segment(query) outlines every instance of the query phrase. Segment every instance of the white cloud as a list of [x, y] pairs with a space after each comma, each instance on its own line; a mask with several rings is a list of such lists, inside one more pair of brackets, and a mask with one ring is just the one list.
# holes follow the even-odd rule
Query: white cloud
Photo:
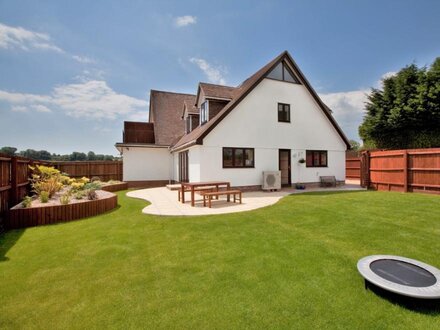
[[76, 55], [72, 55], [72, 59], [73, 59], [78, 62], [84, 64], [91, 64], [95, 63], [95, 61], [89, 57]]
[[11, 111], [16, 112], [27, 112], [28, 110], [28, 108], [24, 106], [12, 106], [11, 109]]
[[0, 90], [0, 101], [4, 101], [10, 104], [12, 111], [28, 111], [51, 112], [50, 107], [64, 112], [69, 116], [79, 118], [104, 119], [114, 119], [122, 117], [128, 117], [143, 112], [146, 117], [148, 102], [144, 100], [135, 98], [124, 94], [119, 94], [109, 87], [105, 81], [92, 80], [90, 81], [74, 84], [62, 85], [54, 88], [52, 92], [48, 95], [29, 94], [8, 92]]
[[35, 49], [52, 51], [60, 53], [64, 53], [64, 51], [53, 43], [49, 35], [42, 33], [27, 30], [21, 27], [13, 27], [0, 23], [0, 48], [9, 49], [20, 49], [26, 51], [30, 51], [31, 49]]
[[210, 64], [205, 60], [200, 58], [192, 58], [191, 57], [190, 62], [197, 65], [204, 73], [207, 77], [209, 81], [209, 82], [217, 84], [223, 85], [227, 84], [223, 76], [224, 69], [223, 71], [223, 69], [219, 67], [215, 67]]
[[177, 27], [182, 27], [197, 23], [197, 17], [188, 15], [184, 16], [176, 17], [174, 21], [174, 22]]
[[36, 104], [38, 105], [33, 105], [32, 107], [35, 111], [39, 112], [48, 113], [52, 112], [48, 107], [40, 104]]
[[329, 108], [333, 110], [333, 115], [347, 136], [352, 139], [359, 140], [358, 133], [358, 128], [362, 121], [365, 107], [365, 102], [367, 102], [367, 96], [370, 90], [357, 90], [353, 91], [332, 93], [321, 94], [319, 95], [323, 101]]

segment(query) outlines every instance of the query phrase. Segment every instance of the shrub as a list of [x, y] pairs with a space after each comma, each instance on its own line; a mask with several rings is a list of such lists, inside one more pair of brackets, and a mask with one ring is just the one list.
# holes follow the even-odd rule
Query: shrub
[[30, 196], [26, 196], [21, 203], [21, 205], [25, 208], [27, 208], [31, 206], [32, 202], [32, 198]]
[[46, 191], [41, 191], [39, 197], [39, 198], [42, 204], [43, 203], [47, 203], [49, 199], [49, 193]]
[[70, 200], [70, 195], [67, 193], [65, 194], [60, 197], [60, 202], [62, 205], [66, 205], [69, 204]]
[[96, 176], [95, 176], [91, 178], [91, 182], [100, 181], [101, 181], [100, 177]]
[[106, 183], [111, 184], [117, 184], [122, 182], [119, 180], [110, 180]]
[[81, 190], [82, 189], [83, 189], [85, 184], [81, 182], [79, 182], [75, 181], [70, 184], [70, 185], [72, 189], [72, 190], [77, 191]]
[[77, 199], [79, 200], [82, 199], [86, 196], [86, 193], [87, 195], [86, 191], [80, 190], [81, 191], [77, 191], [74, 196], [76, 200]]
[[45, 166], [41, 166], [37, 165], [36, 167], [30, 167], [33, 172], [32, 176], [30, 180], [33, 191], [38, 195], [41, 195], [42, 190], [43, 191], [47, 192], [49, 197], [53, 196], [53, 194], [61, 189], [63, 185], [61, 181], [62, 176], [60, 171], [52, 167]]
[[88, 189], [87, 196], [88, 200], [97, 200], [98, 198], [98, 196], [95, 190], [94, 189], [90, 189], [89, 191]]
[[94, 181], [96, 182], [91, 182], [84, 185], [84, 189], [86, 190], [90, 190], [90, 189], [94, 190], [98, 190], [101, 189], [101, 185], [100, 182]]

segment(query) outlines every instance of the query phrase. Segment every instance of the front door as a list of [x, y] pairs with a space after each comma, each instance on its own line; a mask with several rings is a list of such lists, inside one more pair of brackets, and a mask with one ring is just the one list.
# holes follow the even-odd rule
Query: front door
[[188, 151], [184, 151], [179, 153], [179, 182], [188, 182], [189, 180], [188, 158]]
[[282, 186], [290, 186], [291, 184], [291, 151], [288, 149], [279, 149], [279, 169], [281, 172], [281, 182]]

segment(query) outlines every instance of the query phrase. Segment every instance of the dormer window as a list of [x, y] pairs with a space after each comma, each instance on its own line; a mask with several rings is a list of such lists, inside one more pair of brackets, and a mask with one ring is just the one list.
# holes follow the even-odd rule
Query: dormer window
[[267, 78], [283, 81], [299, 84], [298, 80], [284, 61], [278, 64], [267, 76]]
[[209, 104], [207, 100], [201, 104], [200, 113], [200, 125], [202, 125], [208, 121], [209, 119]]
[[188, 115], [185, 120], [185, 130], [186, 134], [190, 133], [192, 130], [192, 116], [190, 115]]

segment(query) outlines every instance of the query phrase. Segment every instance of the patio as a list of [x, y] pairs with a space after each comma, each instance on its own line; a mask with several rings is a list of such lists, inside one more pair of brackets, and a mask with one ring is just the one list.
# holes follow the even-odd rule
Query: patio
[[178, 201], [177, 191], [170, 190], [165, 187], [153, 188], [137, 190], [128, 192], [127, 196], [141, 199], [149, 201], [151, 203], [141, 211], [146, 214], [169, 216], [187, 216], [204, 215], [234, 213], [253, 210], [275, 204], [283, 197], [292, 194], [320, 191], [345, 191], [364, 190], [359, 185], [351, 184], [347, 184], [334, 188], [312, 188], [304, 190], [298, 190], [291, 188], [284, 188], [280, 191], [272, 192], [259, 191], [243, 192], [243, 197], [242, 204], [227, 202], [225, 198], [221, 198], [213, 201], [212, 208], [203, 207], [202, 196], [196, 194], [196, 202], [193, 208], [190, 203], [190, 193], [186, 191], [185, 195], [187, 202], [184, 204]]

